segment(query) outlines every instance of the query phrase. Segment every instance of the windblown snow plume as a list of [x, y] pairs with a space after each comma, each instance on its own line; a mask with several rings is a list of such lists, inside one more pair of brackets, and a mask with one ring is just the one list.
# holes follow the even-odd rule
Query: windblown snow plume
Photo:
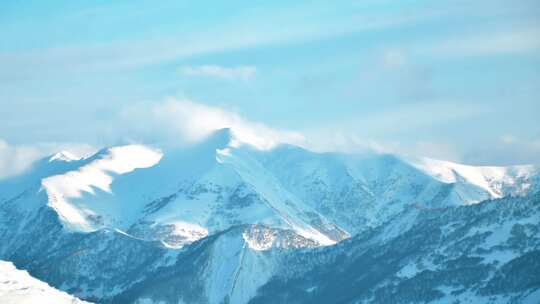
[[120, 115], [125, 124], [141, 139], [156, 140], [177, 143], [191, 143], [198, 142], [217, 130], [227, 128], [231, 129], [240, 141], [254, 146], [260, 149], [269, 149], [280, 143], [300, 144], [304, 141], [304, 137], [301, 133], [271, 128], [264, 124], [245, 119], [238, 114], [218, 107], [210, 106], [184, 99], [170, 98], [164, 102], [156, 104], [138, 104], [125, 109]]

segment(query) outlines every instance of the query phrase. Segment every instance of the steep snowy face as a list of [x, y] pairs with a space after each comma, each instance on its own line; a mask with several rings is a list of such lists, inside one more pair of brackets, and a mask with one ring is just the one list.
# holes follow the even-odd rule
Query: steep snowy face
[[[110, 299], [115, 303], [247, 303], [256, 295], [258, 288], [268, 282], [280, 264], [280, 260], [284, 252], [298, 250], [297, 243], [294, 239], [316, 244], [312, 241], [303, 238], [290, 230], [273, 229], [265, 226], [257, 225], [242, 225], [215, 234], [186, 246], [181, 250], [177, 250], [178, 254], [175, 263], [171, 264], [149, 271], [139, 283], [135, 284]], [[181, 286], [181, 288], [171, 288], [171, 286]], [[266, 246], [262, 251], [259, 246]]]
[[32, 277], [25, 271], [16, 269], [12, 263], [4, 261], [0, 261], [0, 303], [7, 304], [33, 304], [37, 303], [50, 304], [79, 304], [90, 303], [88, 302], [82, 301], [66, 293], [53, 288], [46, 283], [38, 280]]
[[129, 196], [124, 196], [125, 203], [116, 202], [109, 197], [116, 194], [120, 195], [125, 193], [113, 193], [111, 186], [116, 176], [123, 175], [137, 169], [150, 167], [158, 163], [162, 156], [160, 152], [141, 145], [131, 145], [112, 148], [101, 151], [89, 161], [75, 170], [68, 171], [63, 174], [53, 175], [42, 180], [42, 190], [46, 192], [49, 198], [48, 205], [56, 211], [66, 227], [76, 231], [94, 231], [105, 225], [114, 225], [118, 223], [122, 223], [124, 219], [119, 216], [135, 206], [129, 206]]

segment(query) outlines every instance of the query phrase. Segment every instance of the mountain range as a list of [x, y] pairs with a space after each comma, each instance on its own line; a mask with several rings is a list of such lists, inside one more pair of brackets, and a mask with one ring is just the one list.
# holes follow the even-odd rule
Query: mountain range
[[[106, 148], [82, 159], [64, 151], [38, 161], [24, 173], [0, 180], [0, 259], [11, 262], [37, 279], [86, 301], [103, 303], [540, 303], [540, 176], [537, 166], [478, 167], [425, 158], [365, 152], [355, 154], [314, 152], [297, 146], [281, 145], [268, 149], [260, 149], [240, 141], [230, 129], [221, 129], [195, 145], [164, 150], [144, 145], [130, 145]], [[2, 268], [2, 272], [13, 271], [11, 266]]]

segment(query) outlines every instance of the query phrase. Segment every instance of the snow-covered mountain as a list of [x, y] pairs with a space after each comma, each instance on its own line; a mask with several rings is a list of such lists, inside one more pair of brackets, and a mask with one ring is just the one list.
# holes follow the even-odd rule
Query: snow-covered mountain
[[[0, 258], [11, 261], [53, 286], [90, 301], [122, 303], [151, 301], [169, 303], [222, 303], [246, 303], [257, 298], [277, 275], [288, 272], [278, 267], [289, 254], [319, 261], [346, 244], [355, 250], [368, 241], [360, 237], [375, 233], [384, 240], [399, 237], [420, 220], [411, 213], [434, 212], [441, 210], [477, 210], [484, 200], [501, 199], [489, 204], [505, 209], [511, 199], [527, 201], [539, 190], [538, 168], [531, 166], [501, 167], [476, 167], [429, 159], [365, 153], [361, 154], [317, 153], [289, 145], [262, 150], [238, 141], [229, 129], [216, 132], [204, 141], [187, 148], [163, 150], [143, 145], [132, 145], [103, 149], [91, 157], [80, 159], [63, 152], [37, 162], [24, 174], [0, 181]], [[532, 217], [532, 224], [540, 224], [538, 217]], [[317, 263], [305, 262], [306, 268]], [[394, 234], [381, 232], [394, 229]], [[297, 269], [289, 262], [290, 269]]]
[[[185, 258], [179, 258], [176, 264], [160, 268], [147, 279], [116, 296], [115, 302], [124, 303], [146, 299], [152, 303], [163, 301], [169, 303], [394, 303], [540, 303], [540, 194], [527, 197], [510, 197], [487, 201], [471, 206], [448, 207], [440, 209], [411, 209], [404, 211], [385, 224], [357, 235], [336, 245], [307, 250], [303, 249], [280, 250], [276, 248], [261, 252], [242, 245], [242, 229], [233, 229], [190, 246]], [[183, 290], [179, 291], [171, 286], [182, 286]]]
[[59, 291], [51, 287], [47, 284], [32, 277], [25, 271], [16, 269], [12, 263], [4, 261], [0, 261], [0, 302], [4, 304], [33, 304], [37, 303], [48, 304], [80, 304], [87, 303], [67, 294], [67, 293]]

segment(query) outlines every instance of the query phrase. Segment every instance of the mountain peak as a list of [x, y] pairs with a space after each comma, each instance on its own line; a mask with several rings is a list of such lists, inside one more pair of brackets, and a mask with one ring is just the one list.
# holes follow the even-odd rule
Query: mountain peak
[[50, 157], [48, 158], [49, 162], [58, 161], [62, 161], [69, 162], [73, 161], [80, 160], [80, 158], [67, 151], [64, 150], [54, 154]]
[[207, 142], [219, 149], [232, 145], [232, 143], [238, 141], [237, 137], [234, 134], [232, 129], [230, 128], [223, 128], [217, 130], [212, 133], [207, 137], [206, 142]]
[[235, 148], [244, 145], [248, 145], [256, 148], [260, 150], [264, 150], [268, 144], [264, 138], [257, 136], [245, 131], [228, 127], [228, 128], [217, 129], [210, 134], [204, 141], [217, 149], [223, 149], [229, 147]]

